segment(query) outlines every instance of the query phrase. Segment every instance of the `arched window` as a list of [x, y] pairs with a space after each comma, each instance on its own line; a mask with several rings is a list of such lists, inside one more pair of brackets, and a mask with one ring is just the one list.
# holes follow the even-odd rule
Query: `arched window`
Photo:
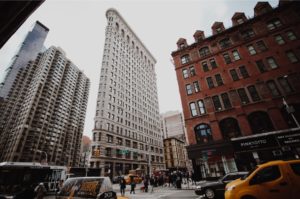
[[125, 32], [122, 28], [121, 33], [122, 37], [126, 36], [125, 35]]
[[184, 55], [181, 57], [181, 63], [184, 64], [188, 63], [190, 60], [190, 58], [188, 54]]
[[120, 24], [116, 23], [116, 29], [119, 30], [119, 25]]
[[226, 118], [222, 120], [219, 123], [220, 128], [223, 136], [223, 139], [228, 139], [240, 136], [241, 134], [237, 119], [232, 118]]
[[211, 129], [209, 125], [204, 123], [202, 124], [197, 125], [194, 129], [196, 137], [196, 139], [197, 143], [201, 144], [202, 143], [207, 143], [213, 140]]
[[268, 114], [266, 112], [260, 111], [256, 111], [258, 112], [254, 112], [248, 115], [248, 121], [249, 123], [253, 134], [263, 133], [266, 132], [273, 131], [274, 129], [273, 125], [270, 119]]

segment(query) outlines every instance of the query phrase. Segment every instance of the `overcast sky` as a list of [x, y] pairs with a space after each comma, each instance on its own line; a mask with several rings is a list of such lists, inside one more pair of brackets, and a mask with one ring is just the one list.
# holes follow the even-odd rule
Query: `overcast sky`
[[[177, 49], [176, 43], [179, 38], [186, 38], [189, 44], [194, 42], [193, 35], [196, 30], [204, 30], [206, 36], [211, 36], [211, 25], [216, 21], [223, 21], [226, 28], [231, 27], [231, 18], [235, 12], [245, 12], [247, 17], [253, 17], [253, 9], [258, 0], [163, 0], [46, 0], [28, 19], [19, 29], [0, 51], [0, 75], [8, 65], [12, 57], [16, 52], [18, 47], [36, 20], [38, 20], [50, 29], [45, 44], [47, 48], [52, 45], [61, 47], [66, 53], [67, 57], [85, 73], [91, 82], [86, 118], [85, 123], [84, 134], [92, 137], [93, 121], [95, 114], [96, 102], [102, 58], [105, 36], [106, 19], [105, 14], [106, 10], [110, 8], [116, 8], [125, 20], [157, 60], [156, 68], [160, 113], [182, 109], [174, 67], [171, 62], [171, 52]], [[278, 0], [273, 0], [269, 3], [274, 7], [278, 5]]]

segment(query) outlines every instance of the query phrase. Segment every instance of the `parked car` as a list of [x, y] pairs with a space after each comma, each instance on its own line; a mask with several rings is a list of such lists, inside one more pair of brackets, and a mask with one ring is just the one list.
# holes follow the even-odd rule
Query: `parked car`
[[260, 198], [263, 199], [267, 198], [278, 199], [286, 198], [291, 199], [298, 199], [300, 196], [300, 160], [292, 160], [288, 161], [272, 161], [258, 166], [244, 178], [233, 181], [226, 186], [225, 197], [227, 199], [256, 199]]
[[116, 194], [113, 190], [111, 181], [110, 181], [109, 177], [77, 177], [75, 178], [71, 178], [67, 179], [63, 185], [63, 186], [58, 194], [57, 193], [56, 199], [69, 199], [74, 198], [79, 199], [83, 199], [87, 198], [92, 199], [117, 199], [117, 195]]
[[196, 187], [195, 192], [198, 195], [204, 195], [204, 197], [209, 199], [220, 198], [224, 198], [225, 187], [227, 183], [247, 175], [248, 172], [235, 172], [233, 173], [229, 173], [222, 177], [216, 181], [206, 181], [202, 183], [198, 186]]
[[132, 179], [133, 179], [136, 184], [138, 184], [142, 182], [142, 178], [140, 176], [131, 174], [129, 174], [125, 176], [124, 177], [126, 184], [130, 184]]

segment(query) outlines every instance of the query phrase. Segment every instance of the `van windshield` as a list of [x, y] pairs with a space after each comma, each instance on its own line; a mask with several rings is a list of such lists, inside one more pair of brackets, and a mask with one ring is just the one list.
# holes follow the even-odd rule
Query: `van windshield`
[[88, 198], [92, 197], [96, 198], [99, 192], [99, 190], [101, 186], [104, 179], [102, 178], [69, 178], [64, 184], [59, 194], [61, 196], [80, 197]]

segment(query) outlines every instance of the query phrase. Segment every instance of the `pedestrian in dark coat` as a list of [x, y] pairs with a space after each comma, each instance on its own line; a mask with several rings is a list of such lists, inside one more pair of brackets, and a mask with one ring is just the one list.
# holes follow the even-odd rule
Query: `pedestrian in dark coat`
[[120, 181], [120, 187], [121, 195], [124, 196], [125, 195], [126, 183], [125, 179], [123, 177]]

